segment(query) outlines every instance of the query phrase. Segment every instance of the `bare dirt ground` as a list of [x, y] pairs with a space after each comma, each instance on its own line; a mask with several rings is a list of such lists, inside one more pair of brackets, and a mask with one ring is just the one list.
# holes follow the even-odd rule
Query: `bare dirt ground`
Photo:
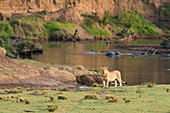
[[13, 88], [19, 86], [23, 87], [36, 88], [43, 87], [60, 88], [67, 87], [72, 88], [76, 87], [81, 84], [79, 84], [77, 83], [76, 76], [87, 75], [92, 75], [97, 73], [90, 71], [89, 71], [82, 66], [66, 66], [56, 65], [46, 64], [38, 62], [31, 60], [21, 60], [13, 59], [6, 57], [5, 58], [0, 56], [0, 88]]

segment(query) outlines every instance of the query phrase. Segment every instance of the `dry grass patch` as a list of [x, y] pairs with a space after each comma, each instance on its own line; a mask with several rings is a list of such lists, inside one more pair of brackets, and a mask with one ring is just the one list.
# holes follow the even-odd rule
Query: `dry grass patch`
[[67, 100], [68, 98], [68, 97], [61, 95], [57, 97], [59, 98], [57, 99], [62, 100]]
[[113, 95], [107, 95], [106, 94], [105, 99], [109, 100], [110, 99], [114, 99], [116, 97]]
[[85, 96], [84, 98], [87, 99], [100, 99], [99, 95], [95, 93], [94, 94], [90, 94]]
[[108, 102], [118, 102], [118, 98], [117, 97], [113, 97], [115, 98], [109, 100]]

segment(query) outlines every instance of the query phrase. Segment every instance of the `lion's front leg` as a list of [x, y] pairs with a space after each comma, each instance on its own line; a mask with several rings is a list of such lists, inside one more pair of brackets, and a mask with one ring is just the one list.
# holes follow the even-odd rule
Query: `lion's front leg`
[[109, 85], [109, 80], [107, 80], [106, 87], [107, 89]]
[[105, 80], [103, 80], [103, 89], [105, 86]]

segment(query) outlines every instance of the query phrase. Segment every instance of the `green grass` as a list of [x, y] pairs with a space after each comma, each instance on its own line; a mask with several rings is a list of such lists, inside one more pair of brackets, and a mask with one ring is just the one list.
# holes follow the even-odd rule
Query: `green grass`
[[90, 35], [99, 36], [110, 36], [110, 34], [105, 30], [100, 27], [99, 27], [98, 23], [85, 23], [87, 24], [82, 24], [82, 27], [88, 31]]
[[[100, 87], [97, 87], [82, 89], [75, 91], [71, 91], [65, 92], [61, 95], [68, 97], [68, 100], [58, 100], [50, 101], [49, 97], [52, 96], [56, 99], [58, 97], [57, 93], [60, 91], [49, 90], [45, 90], [46, 93], [43, 95], [32, 95], [32, 91], [23, 91], [23, 93], [19, 94], [4, 94], [4, 90], [0, 90], [0, 97], [3, 97], [3, 100], [0, 100], [0, 113], [22, 113], [25, 111], [32, 111], [36, 113], [47, 113], [48, 111], [48, 106], [58, 106], [58, 109], [54, 112], [59, 113], [92, 113], [145, 113], [154, 113], [158, 112], [163, 113], [168, 113], [170, 109], [170, 98], [170, 93], [165, 91], [167, 90], [165, 89], [170, 88], [170, 85], [155, 85], [151, 88], [148, 88], [146, 84], [142, 86], [133, 86], [111, 87], [107, 88], [109, 89], [104, 89]], [[105, 99], [107, 95], [113, 95], [118, 98], [118, 102], [109, 102]], [[91, 94], [95, 94], [99, 95], [100, 99], [94, 100], [96, 99], [85, 99], [83, 98], [87, 95], [93, 95]], [[17, 97], [22, 99], [25, 100], [25, 99], [30, 101], [30, 104], [25, 104], [24, 102], [20, 102], [16, 101], [16, 97]], [[136, 93], [136, 92], [139, 88], [142, 93]], [[130, 101], [125, 103], [124, 98], [128, 98], [126, 99]], [[13, 96], [15, 97], [14, 99], [8, 98], [12, 96]], [[39, 91], [42, 92], [44, 91]]]
[[45, 22], [44, 27], [50, 32], [52, 32], [58, 30], [65, 29], [70, 30], [74, 30], [75, 24], [74, 24], [67, 22], [63, 23], [58, 21], [50, 21], [46, 23]]
[[120, 24], [124, 26], [130, 30], [137, 33], [137, 34], [144, 35], [157, 35], [160, 33], [157, 30], [145, 21], [141, 13], [136, 10], [130, 10], [129, 12], [120, 14], [116, 17], [117, 24]]

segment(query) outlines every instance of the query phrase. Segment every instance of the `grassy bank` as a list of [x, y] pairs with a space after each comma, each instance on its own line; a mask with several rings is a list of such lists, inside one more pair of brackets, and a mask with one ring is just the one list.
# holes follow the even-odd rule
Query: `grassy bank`
[[[97, 15], [93, 15], [83, 14], [81, 15], [86, 18], [86, 23], [82, 24], [82, 27], [88, 31], [91, 35], [96, 36], [101, 36], [110, 37], [114, 30], [115, 33], [122, 33], [122, 36], [129, 36], [131, 32], [134, 32], [139, 35], [159, 35], [159, 32], [151, 25], [145, 21], [142, 15], [139, 11], [135, 10], [130, 10], [130, 11], [126, 13], [122, 13], [118, 15], [115, 17], [111, 17], [111, 15], [109, 11], [105, 11], [105, 14], [103, 18], [101, 20]], [[124, 28], [125, 29], [129, 30], [126, 32], [124, 32]], [[108, 28], [107, 30], [104, 28]], [[110, 30], [110, 32], [107, 31]]]
[[13, 28], [14, 31], [18, 36], [25, 37], [29, 38], [32, 37], [44, 38], [48, 36], [46, 30], [43, 26], [43, 16], [39, 15], [35, 16], [22, 16], [14, 18], [12, 18], [10, 23]]
[[[157, 113], [155, 112], [168, 113], [170, 110], [170, 104], [169, 106], [170, 100], [170, 92], [165, 91], [167, 90], [165, 89], [170, 88], [170, 85], [156, 85], [149, 87], [150, 85], [146, 84], [148, 85], [136, 86], [130, 86], [116, 87], [111, 87], [107, 89], [104, 89], [100, 87], [96, 87], [76, 90], [66, 91], [64, 91], [68, 89], [52, 90], [46, 88], [33, 91], [29, 91], [27, 88], [27, 91], [23, 90], [20, 87], [14, 90], [1, 90], [0, 97], [0, 113], [13, 113], [30, 112], [43, 113], [47, 113], [48, 109], [55, 105], [59, 106], [58, 107], [58, 109], [54, 112], [63, 113], [67, 112], [72, 113], [101, 113], [99, 112], [105, 113], [109, 113], [113, 112], [118, 113], [125, 113], [123, 112], [130, 113], [145, 113], [143, 112]], [[115, 98], [116, 99], [109, 100], [107, 100], [111, 97]], [[95, 97], [91, 99], [90, 95], [91, 96]], [[16, 90], [18, 90], [17, 94]]]

